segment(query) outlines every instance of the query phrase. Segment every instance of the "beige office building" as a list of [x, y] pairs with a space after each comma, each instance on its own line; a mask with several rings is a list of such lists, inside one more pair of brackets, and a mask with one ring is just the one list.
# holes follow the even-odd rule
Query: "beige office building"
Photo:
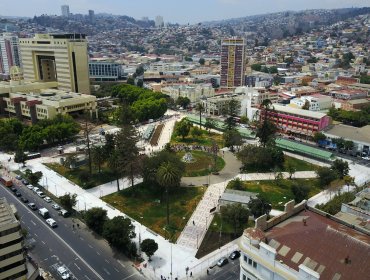
[[58, 89], [70, 92], [76, 92], [88, 94], [90, 93], [89, 71], [88, 64], [87, 41], [84, 34], [36, 34], [34, 38], [23, 38], [19, 40], [23, 67], [23, 73], [25, 80], [49, 82], [54, 81], [58, 81]]
[[5, 279], [11, 279], [15, 280], [20, 279], [26, 279], [27, 272], [26, 261], [25, 255], [23, 247], [23, 235], [22, 237], [20, 222], [15, 218], [14, 212], [12, 208], [7, 202], [5, 198], [0, 198], [0, 280]]

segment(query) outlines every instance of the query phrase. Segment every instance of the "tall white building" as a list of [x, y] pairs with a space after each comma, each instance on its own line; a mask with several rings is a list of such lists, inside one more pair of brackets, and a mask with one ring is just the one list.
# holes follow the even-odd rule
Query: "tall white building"
[[62, 5], [61, 8], [61, 12], [63, 17], [69, 17], [70, 14], [69, 5]]
[[155, 27], [159, 28], [164, 27], [164, 21], [162, 16], [156, 16], [155, 21]]
[[0, 75], [7, 76], [9, 76], [10, 72], [10, 68], [13, 66], [17, 66], [21, 67], [21, 61], [19, 47], [19, 42], [18, 37], [9, 33], [4, 33], [0, 38]]

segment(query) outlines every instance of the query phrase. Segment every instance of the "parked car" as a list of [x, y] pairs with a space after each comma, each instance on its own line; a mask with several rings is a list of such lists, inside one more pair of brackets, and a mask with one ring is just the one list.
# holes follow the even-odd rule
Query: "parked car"
[[29, 184], [25, 186], [27, 187], [27, 188], [31, 190], [33, 190], [34, 186], [30, 184]]
[[217, 266], [221, 267], [227, 264], [228, 264], [228, 259], [225, 257], [223, 257], [219, 259], [217, 263]]
[[52, 208], [56, 210], [60, 210], [61, 209], [59, 205], [55, 203], [51, 205]]
[[50, 197], [46, 196], [45, 198], [44, 196], [44, 200], [48, 203], [51, 203], [52, 201]]
[[34, 187], [32, 190], [36, 193], [41, 190], [37, 187]]
[[39, 197], [43, 198], [47, 196], [41, 191], [37, 191], [36, 193]]
[[241, 255], [239, 251], [235, 250], [237, 251], [233, 251], [230, 255], [229, 258], [232, 260], [238, 259]]
[[30, 201], [25, 197], [21, 197], [21, 201], [25, 203], [28, 203]]
[[66, 267], [64, 265], [59, 267], [58, 266], [57, 271], [58, 275], [63, 279], [69, 279], [70, 277], [69, 273]]
[[57, 224], [55, 220], [51, 218], [47, 218], [49, 219], [46, 219], [47, 224], [49, 224], [49, 226], [53, 228], [58, 226], [57, 225]]
[[15, 194], [17, 197], [21, 197], [23, 195], [18, 191], [16, 191]]
[[28, 185], [30, 183], [25, 179], [23, 179], [22, 182], [24, 185]]
[[37, 205], [36, 207], [35, 203], [30, 203], [28, 204], [29, 208], [31, 208], [33, 210], [37, 210]]
[[15, 187], [11, 187], [11, 191], [14, 193], [18, 191], [17, 190]]
[[22, 177], [20, 175], [16, 175], [16, 179], [18, 180], [22, 180]]
[[68, 217], [70, 213], [66, 210], [65, 209], [61, 209], [58, 211], [59, 215], [60, 215], [64, 217]]

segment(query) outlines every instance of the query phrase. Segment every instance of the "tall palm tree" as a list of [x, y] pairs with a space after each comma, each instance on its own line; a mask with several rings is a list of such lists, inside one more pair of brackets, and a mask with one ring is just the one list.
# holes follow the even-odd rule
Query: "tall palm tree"
[[181, 171], [175, 166], [169, 162], [163, 162], [157, 171], [156, 178], [157, 182], [163, 187], [165, 188], [166, 195], [167, 211], [167, 229], [169, 225], [169, 188], [177, 186], [179, 183], [179, 178], [181, 178]]
[[204, 105], [203, 107], [202, 103], [197, 103], [195, 109], [195, 110], [199, 112], [200, 122], [200, 128], [202, 128], [202, 113], [204, 109]]

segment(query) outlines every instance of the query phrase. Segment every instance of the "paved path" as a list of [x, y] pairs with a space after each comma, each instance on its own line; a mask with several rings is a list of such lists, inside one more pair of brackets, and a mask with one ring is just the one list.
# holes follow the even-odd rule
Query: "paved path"
[[[237, 177], [244, 181], [249, 181], [268, 180], [274, 180], [275, 178], [275, 173], [249, 173], [247, 174], [239, 174]], [[317, 176], [315, 171], [296, 171], [292, 176], [292, 178], [296, 179], [301, 178], [316, 178]], [[282, 172], [282, 174], [285, 179], [289, 178], [290, 174], [287, 172]]]

